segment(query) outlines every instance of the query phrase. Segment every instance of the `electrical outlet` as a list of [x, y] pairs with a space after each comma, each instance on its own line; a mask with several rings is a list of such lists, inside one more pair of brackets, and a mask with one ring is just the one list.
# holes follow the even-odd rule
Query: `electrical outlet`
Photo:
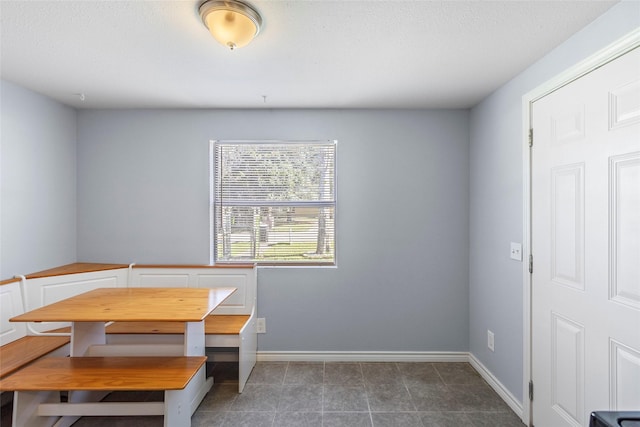
[[264, 318], [257, 318], [257, 326], [256, 324], [257, 333], [266, 333], [266, 319]]
[[518, 261], [522, 261], [522, 244], [520, 243], [511, 242], [510, 249], [510, 258]]
[[494, 334], [492, 331], [488, 330], [487, 338], [488, 338], [488, 347], [493, 353], [494, 349]]

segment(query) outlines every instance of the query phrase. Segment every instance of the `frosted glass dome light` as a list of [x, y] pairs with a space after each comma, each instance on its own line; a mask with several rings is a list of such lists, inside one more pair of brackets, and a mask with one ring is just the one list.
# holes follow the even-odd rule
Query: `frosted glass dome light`
[[207, 0], [200, 6], [199, 11], [204, 24], [209, 30], [213, 37], [231, 50], [245, 46], [259, 33], [262, 23], [262, 19], [258, 12], [248, 4], [237, 0]]

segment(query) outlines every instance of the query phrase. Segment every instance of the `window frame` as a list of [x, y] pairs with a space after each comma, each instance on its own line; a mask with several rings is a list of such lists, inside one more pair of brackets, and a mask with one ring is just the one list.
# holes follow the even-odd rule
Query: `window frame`
[[[210, 265], [231, 265], [251, 263], [261, 267], [321, 267], [326, 268], [337, 267], [337, 224], [338, 182], [337, 150], [338, 140], [223, 140], [209, 140], [209, 241]], [[301, 204], [307, 207], [333, 207], [333, 257], [331, 262], [323, 262], [311, 259], [307, 261], [266, 261], [241, 259], [235, 260], [217, 260], [217, 250], [218, 243], [216, 239], [217, 233], [216, 222], [216, 148], [218, 144], [240, 145], [275, 144], [333, 144], [333, 200], [329, 202], [325, 201], [312, 202], [308, 201], [300, 203], [293, 202], [289, 203], [283, 202], [278, 204], [282, 207], [295, 205], [299, 207]]]

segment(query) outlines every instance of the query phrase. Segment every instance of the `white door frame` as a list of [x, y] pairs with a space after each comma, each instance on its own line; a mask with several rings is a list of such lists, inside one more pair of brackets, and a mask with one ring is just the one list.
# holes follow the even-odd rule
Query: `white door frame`
[[529, 130], [531, 126], [532, 104], [541, 98], [634, 49], [640, 46], [640, 27], [620, 39], [563, 72], [524, 95], [522, 99], [523, 124], [522, 128], [523, 166], [523, 222], [524, 228], [523, 245], [523, 296], [523, 418], [525, 424], [530, 425], [532, 408], [529, 398], [529, 383], [531, 379], [532, 350], [531, 343], [532, 336], [531, 331], [531, 276], [529, 272], [529, 258], [531, 254], [531, 238], [532, 234], [531, 221], [531, 159], [529, 145]]

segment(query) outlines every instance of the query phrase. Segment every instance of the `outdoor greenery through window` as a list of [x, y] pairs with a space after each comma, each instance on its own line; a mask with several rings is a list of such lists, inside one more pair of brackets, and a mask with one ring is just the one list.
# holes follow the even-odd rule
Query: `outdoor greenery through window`
[[212, 250], [214, 262], [254, 262], [262, 264], [335, 264], [336, 160], [336, 141], [293, 142], [213, 141], [211, 148], [212, 174], [211, 178]]

